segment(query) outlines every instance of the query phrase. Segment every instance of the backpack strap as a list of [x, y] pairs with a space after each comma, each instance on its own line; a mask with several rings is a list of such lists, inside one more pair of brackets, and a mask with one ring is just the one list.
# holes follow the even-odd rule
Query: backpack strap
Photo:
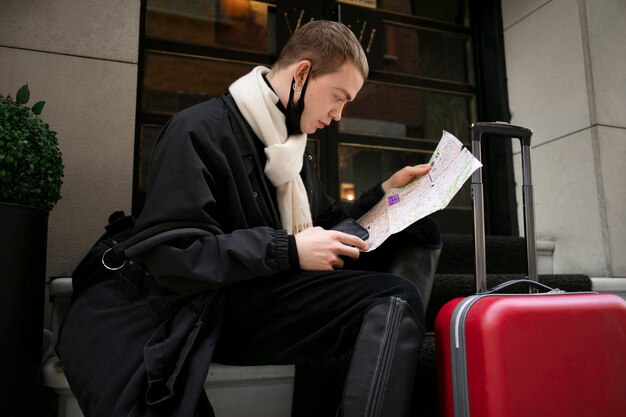
[[[127, 259], [147, 251], [167, 241], [183, 237], [199, 237], [211, 234], [223, 234], [223, 231], [216, 226], [200, 222], [178, 221], [157, 224], [143, 230], [113, 245], [102, 254], [101, 261], [102, 265], [109, 270], [115, 271], [124, 267]], [[254, 154], [257, 170], [261, 166], [255, 149], [250, 126], [243, 119], [238, 110], [230, 93], [226, 92], [218, 98], [225, 104], [236, 121], [237, 127], [243, 134], [244, 138], [237, 141], [242, 154]], [[109, 233], [109, 228], [127, 230], [129, 224], [123, 223], [128, 221], [122, 212], [114, 212], [109, 219], [110, 224], [106, 227]], [[271, 209], [277, 223], [280, 224], [280, 218], [273, 205]], [[265, 188], [265, 192], [269, 195], [265, 181], [260, 182]], [[264, 174], [260, 171], [261, 179]], [[111, 223], [114, 218], [115, 222]]]
[[108, 269], [114, 271], [118, 270], [124, 267], [128, 258], [138, 255], [151, 249], [161, 244], [174, 239], [184, 237], [197, 237], [206, 236], [210, 234], [223, 234], [223, 231], [216, 226], [200, 222], [190, 222], [178, 221], [176, 222], [167, 222], [154, 225], [135, 234], [121, 242], [117, 242], [103, 253], [101, 260], [103, 266]]

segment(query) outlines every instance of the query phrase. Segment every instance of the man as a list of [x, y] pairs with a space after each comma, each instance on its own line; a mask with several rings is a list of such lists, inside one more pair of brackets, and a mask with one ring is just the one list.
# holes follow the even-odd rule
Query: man
[[250, 365], [298, 363], [353, 351], [340, 412], [344, 416], [404, 416], [409, 412], [418, 351], [424, 336], [424, 313], [441, 244], [438, 225], [427, 219], [391, 238], [376, 251], [364, 254], [368, 244], [353, 234], [330, 229], [346, 218], [359, 218], [391, 188], [401, 186], [430, 171], [427, 165], [404, 168], [345, 207], [326, 195], [305, 149], [307, 135], [340, 119], [345, 105], [356, 98], [368, 74], [367, 59], [357, 39], [344, 25], [334, 22], [314, 21], [300, 28], [288, 42], [271, 71], [260, 66], [231, 85], [228, 94], [179, 112], [165, 125], [155, 146], [145, 206], [132, 232], [137, 235], [173, 222], [181, 228], [191, 224], [205, 224], [206, 234], [173, 237], [144, 252], [112, 279], [102, 279], [77, 295], [66, 318], [58, 347], [71, 386], [86, 416], [187, 416], [214, 415], [202, 389], [211, 360], [228, 364]]

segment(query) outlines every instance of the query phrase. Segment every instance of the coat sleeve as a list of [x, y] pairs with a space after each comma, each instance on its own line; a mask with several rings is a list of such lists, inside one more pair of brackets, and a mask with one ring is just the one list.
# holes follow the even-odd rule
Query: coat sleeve
[[173, 117], [163, 129], [155, 145], [147, 188], [146, 202], [133, 233], [137, 233], [149, 227], [166, 222], [204, 222], [220, 232], [209, 233], [205, 236], [180, 238], [166, 242], [140, 255], [141, 260], [160, 285], [181, 294], [189, 294], [216, 288], [252, 278], [271, 275], [290, 269], [288, 254], [288, 236], [286, 231], [274, 229], [258, 221], [250, 221], [247, 215], [249, 203], [240, 198], [242, 192], [252, 192], [248, 181], [237, 174], [246, 172], [232, 135], [228, 118], [220, 108], [192, 108]]

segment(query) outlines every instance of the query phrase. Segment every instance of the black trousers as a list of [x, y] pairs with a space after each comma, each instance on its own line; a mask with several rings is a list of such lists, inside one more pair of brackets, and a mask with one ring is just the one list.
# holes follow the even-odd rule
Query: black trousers
[[412, 283], [398, 276], [378, 272], [339, 270], [328, 272], [309, 272], [258, 279], [251, 282], [231, 286], [225, 289], [225, 309], [223, 325], [214, 356], [215, 361], [226, 364], [241, 365], [289, 364], [321, 359], [345, 353], [352, 348], [362, 324], [364, 313], [375, 305], [388, 301], [393, 296], [407, 301], [420, 318], [423, 326], [422, 301], [418, 290]]
[[[209, 416], [213, 414], [203, 392], [203, 384], [211, 360], [236, 365], [290, 364], [322, 359], [346, 353], [353, 347], [367, 311], [393, 297], [402, 298], [412, 308], [423, 330], [424, 317], [421, 297], [415, 285], [400, 276], [376, 271], [346, 269], [320, 272], [302, 272], [257, 278], [191, 297], [178, 296], [159, 289], [147, 274], [131, 267], [122, 274], [103, 277], [100, 283], [85, 290], [73, 303], [64, 322], [57, 349], [71, 387], [87, 417], [130, 416]], [[441, 246], [437, 225], [426, 220], [402, 234], [398, 234], [372, 253], [364, 254], [360, 260], [346, 263], [346, 268], [387, 269], [398, 246]]]
[[343, 270], [290, 273], [240, 283], [224, 288], [225, 300], [224, 323], [213, 359], [220, 363], [238, 365], [288, 364], [317, 360], [345, 353], [352, 348], [366, 311], [393, 296], [406, 300], [424, 326], [423, 301], [415, 285], [402, 277], [386, 273], [395, 261], [395, 255], [399, 248], [414, 247], [440, 248], [442, 244], [439, 227], [433, 220], [427, 217], [391, 237], [375, 251], [364, 253], [357, 260], [347, 259]]

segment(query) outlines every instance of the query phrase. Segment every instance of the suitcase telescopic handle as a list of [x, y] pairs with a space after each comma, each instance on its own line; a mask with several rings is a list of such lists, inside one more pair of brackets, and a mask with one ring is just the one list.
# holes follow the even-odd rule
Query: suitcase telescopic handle
[[[481, 162], [481, 143], [484, 135], [507, 138], [516, 138], [520, 140], [522, 161], [522, 186], [525, 236], [527, 245], [528, 278], [533, 281], [538, 282], [534, 208], [530, 158], [530, 154], [532, 130], [504, 122], [478, 122], [471, 125], [472, 154]], [[486, 276], [484, 212], [482, 168], [472, 173], [471, 182], [474, 222], [475, 260], [477, 293], [486, 291]]]

